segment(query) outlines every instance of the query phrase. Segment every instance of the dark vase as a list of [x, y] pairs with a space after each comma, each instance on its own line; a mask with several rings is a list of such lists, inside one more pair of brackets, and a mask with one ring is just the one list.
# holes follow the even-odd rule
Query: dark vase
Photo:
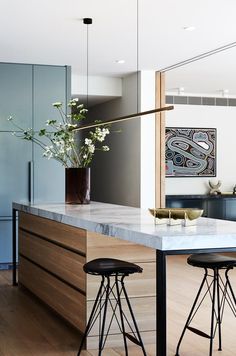
[[65, 200], [67, 204], [89, 204], [90, 202], [90, 168], [66, 168], [65, 171]]

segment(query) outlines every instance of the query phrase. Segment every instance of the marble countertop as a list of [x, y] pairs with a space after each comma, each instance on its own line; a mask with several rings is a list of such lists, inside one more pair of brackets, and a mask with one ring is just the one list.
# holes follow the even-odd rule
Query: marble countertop
[[116, 237], [146, 246], [165, 251], [212, 248], [236, 248], [236, 222], [206, 218], [199, 218], [196, 222], [196, 226], [189, 226], [185, 227], [180, 225], [171, 226], [154, 224], [154, 219], [151, 215], [148, 210], [110, 204], [96, 202], [92, 202], [87, 205], [70, 205], [62, 203], [33, 204], [18, 202], [13, 202], [13, 208], [22, 211], [80, 228], [110, 236]]

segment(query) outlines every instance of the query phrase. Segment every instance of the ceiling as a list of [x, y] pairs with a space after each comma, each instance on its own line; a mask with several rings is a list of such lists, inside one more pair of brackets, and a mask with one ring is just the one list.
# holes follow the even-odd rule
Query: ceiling
[[[88, 47], [89, 59], [89, 75], [110, 76], [121, 77], [137, 70], [159, 70], [181, 61], [236, 41], [236, 31], [235, 20], [236, 4], [235, 0], [182, 0], [176, 1], [170, 0], [35, 0], [0, 0], [0, 61], [7, 62], [71, 65], [73, 74], [86, 75], [86, 69], [87, 29], [89, 33]], [[187, 92], [202, 92], [212, 94], [222, 89], [228, 89], [230, 94], [236, 94], [235, 66], [236, 54], [236, 49], [231, 49], [203, 60], [169, 72], [167, 76], [167, 90], [183, 86]], [[88, 27], [81, 21], [85, 17], [93, 17], [93, 24]], [[196, 26], [195, 31], [184, 31], [184, 26]], [[115, 61], [121, 59], [125, 60], [125, 64], [117, 64]], [[137, 17], [137, 1], [139, 9]]]

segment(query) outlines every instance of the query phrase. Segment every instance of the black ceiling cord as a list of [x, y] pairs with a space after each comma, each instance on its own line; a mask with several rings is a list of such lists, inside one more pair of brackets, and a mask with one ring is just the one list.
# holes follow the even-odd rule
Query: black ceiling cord
[[86, 68], [86, 87], [87, 85], [86, 92], [87, 92], [86, 99], [86, 109], [88, 109], [88, 101], [89, 81], [89, 44], [89, 34], [88, 27], [91, 23], [92, 25], [92, 18], [83, 18], [83, 22], [86, 26], [87, 24], [87, 49]]

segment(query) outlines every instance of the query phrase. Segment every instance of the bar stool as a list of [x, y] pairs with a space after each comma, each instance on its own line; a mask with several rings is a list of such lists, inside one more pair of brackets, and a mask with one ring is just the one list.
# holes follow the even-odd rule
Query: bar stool
[[[87, 263], [82, 267], [86, 273], [93, 275], [101, 276], [102, 278], [100, 286], [84, 333], [77, 356], [79, 356], [82, 350], [83, 344], [97, 319], [99, 319], [99, 350], [98, 355], [100, 356], [105, 345], [113, 319], [115, 318], [123, 337], [126, 356], [128, 355], [127, 339], [140, 346], [142, 349], [144, 356], [146, 356], [146, 353], [134, 315], [124, 284], [124, 278], [131, 274], [138, 273], [142, 273], [142, 268], [138, 265], [117, 259], [107, 258], [98, 258]], [[123, 310], [121, 296], [123, 295], [128, 307], [130, 316], [133, 323], [133, 328]], [[108, 304], [112, 312], [109, 323], [105, 333], [105, 325], [106, 323]], [[125, 321], [130, 331], [126, 332]], [[119, 312], [119, 319], [116, 312], [117, 308]], [[111, 284], [111, 277], [113, 277], [113, 280]]]
[[[179, 351], [180, 345], [187, 329], [192, 332], [200, 336], [210, 339], [210, 343], [209, 356], [212, 356], [213, 341], [218, 327], [219, 346], [217, 350], [222, 351], [221, 327], [225, 304], [227, 302], [235, 317], [236, 315], [236, 299], [229, 279], [228, 272], [236, 266], [236, 259], [221, 255], [211, 253], [209, 254], [195, 254], [188, 257], [187, 263], [195, 267], [199, 267], [204, 269], [205, 273], [185, 325], [178, 343], [175, 356], [180, 356]], [[210, 335], [194, 327], [190, 326], [203, 301], [207, 295], [210, 295], [211, 303], [211, 312]], [[221, 270], [225, 270], [225, 280], [221, 277], [219, 271]], [[201, 297], [204, 285], [206, 286], [206, 293], [205, 291]], [[208, 270], [212, 270], [211, 275]], [[212, 280], [210, 282], [208, 277]]]

